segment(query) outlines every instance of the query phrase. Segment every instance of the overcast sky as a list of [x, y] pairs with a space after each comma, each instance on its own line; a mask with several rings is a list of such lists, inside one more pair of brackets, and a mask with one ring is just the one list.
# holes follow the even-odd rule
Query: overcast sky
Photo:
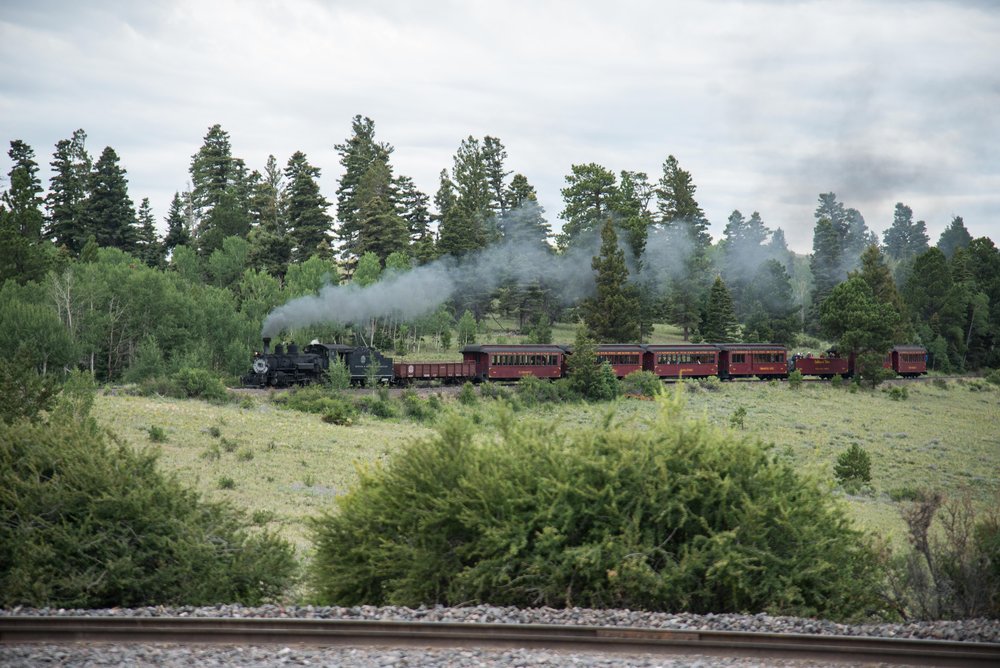
[[0, 0], [0, 139], [4, 144], [1, 188], [7, 188], [7, 141], [21, 138], [34, 148], [45, 186], [55, 143], [83, 127], [93, 157], [110, 144], [128, 172], [132, 200], [149, 197], [160, 226], [173, 193], [188, 188], [190, 161], [210, 126], [218, 122], [230, 135], [234, 155], [261, 172], [270, 153], [282, 164], [298, 149], [323, 171], [321, 186], [332, 202], [341, 168], [333, 145], [347, 139], [354, 114], [373, 118], [378, 139], [394, 145], [393, 167], [432, 197], [462, 138], [495, 135], [507, 146], [509, 170], [526, 174], [555, 228], [562, 205], [560, 191], [572, 164], [596, 162], [612, 170], [646, 171], [655, 182], [669, 153], [691, 174], [716, 239], [732, 210], [759, 211], [769, 228], [782, 227], [793, 250], [809, 253], [818, 193], [833, 191], [879, 234], [891, 223], [895, 202], [904, 202], [927, 224], [933, 244], [954, 215], [961, 215], [973, 236], [1000, 236], [1000, 2], [842, 1], [649, 2], [613, 1], [330, 1], [270, 2], [193, 0], [132, 2]]

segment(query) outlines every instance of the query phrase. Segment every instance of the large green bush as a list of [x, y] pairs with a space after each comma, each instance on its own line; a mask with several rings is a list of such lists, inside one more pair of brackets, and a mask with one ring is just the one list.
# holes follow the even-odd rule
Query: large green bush
[[501, 411], [496, 438], [478, 438], [471, 423], [455, 415], [443, 420], [437, 436], [414, 443], [386, 465], [363, 472], [357, 486], [338, 500], [338, 509], [312, 522], [315, 545], [312, 584], [319, 602], [342, 605], [491, 603], [499, 605], [624, 607], [653, 610], [708, 612], [770, 612], [847, 618], [876, 612], [876, 558], [866, 538], [851, 527], [842, 508], [815, 482], [803, 479], [760, 444], [682, 417], [679, 398], [660, 397], [662, 411], [654, 423], [635, 429], [616, 424], [612, 418], [596, 428], [568, 432], [539, 422], [517, 421]]
[[281, 594], [290, 584], [296, 567], [293, 549], [287, 542], [268, 533], [250, 532], [246, 520], [228, 506], [203, 502], [198, 495], [158, 471], [155, 453], [138, 452], [106, 435], [93, 421], [79, 413], [80, 404], [55, 412], [47, 424], [21, 420], [0, 427], [0, 606], [101, 607], [176, 604], [200, 605], [227, 602], [254, 604]]

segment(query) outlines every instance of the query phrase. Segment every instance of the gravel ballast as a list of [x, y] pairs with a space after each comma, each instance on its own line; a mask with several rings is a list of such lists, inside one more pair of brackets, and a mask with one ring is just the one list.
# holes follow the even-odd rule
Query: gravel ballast
[[[506, 624], [551, 624], [650, 628], [677, 630], [708, 630], [862, 636], [1000, 643], [1000, 621], [983, 619], [892, 624], [887, 623], [848, 625], [823, 620], [765, 615], [654, 613], [625, 610], [561, 609], [542, 608], [526, 609], [487, 606], [406, 608], [392, 607], [258, 606], [223, 605], [204, 607], [155, 607], [89, 610], [17, 608], [0, 610], [0, 615], [91, 616], [287, 618], [410, 621]], [[289, 665], [382, 667], [391, 666], [564, 666], [593, 667], [617, 665], [648, 666], [738, 666], [761, 665], [760, 660], [689, 656], [675, 657], [653, 656], [614, 657], [535, 650], [448, 650], [353, 648], [254, 647], [141, 645], [0, 645], [0, 666], [74, 665], [106, 666], [131, 664], [173, 666], [270, 666]], [[783, 662], [767, 661], [767, 665], [801, 666], [814, 664], [791, 661]]]

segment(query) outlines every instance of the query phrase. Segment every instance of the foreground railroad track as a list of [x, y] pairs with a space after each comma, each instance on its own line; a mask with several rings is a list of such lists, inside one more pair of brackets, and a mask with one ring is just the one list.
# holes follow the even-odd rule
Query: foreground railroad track
[[450, 648], [523, 648], [618, 654], [635, 654], [734, 656], [776, 659], [803, 659], [838, 662], [949, 666], [1000, 666], [1000, 644], [846, 636], [709, 631], [681, 631], [637, 628], [504, 624], [294, 619], [180, 618], [133, 618], [0, 616], [0, 644], [33, 643], [146, 643], [262, 645], [276, 643], [281, 645]]

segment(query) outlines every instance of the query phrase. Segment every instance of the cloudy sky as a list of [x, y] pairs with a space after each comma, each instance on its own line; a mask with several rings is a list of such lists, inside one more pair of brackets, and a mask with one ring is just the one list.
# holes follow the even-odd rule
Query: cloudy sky
[[[234, 154], [261, 171], [270, 153], [282, 164], [298, 149], [322, 170], [323, 193], [333, 201], [340, 168], [334, 145], [349, 137], [351, 118], [358, 113], [374, 119], [378, 138], [395, 146], [393, 166], [431, 196], [463, 137], [494, 135], [508, 147], [508, 168], [527, 175], [555, 227], [562, 207], [560, 190], [572, 164], [594, 162], [613, 170], [643, 170], [656, 180], [669, 153], [693, 174], [699, 200], [718, 238], [732, 209], [759, 211], [768, 226], [783, 228], [793, 250], [809, 252], [818, 193], [833, 191], [880, 233], [891, 223], [895, 202], [904, 202], [927, 224], [933, 243], [954, 215], [962, 215], [973, 236], [1000, 236], [1000, 2], [864, 1], [503, 1], [278, 1], [148, 0], [141, 2], [0, 0], [0, 140], [22, 139], [34, 147], [45, 184], [54, 144], [83, 127], [92, 156], [112, 145], [128, 172], [132, 199], [149, 197], [160, 224], [174, 191], [187, 189], [189, 163], [209, 127], [218, 122], [230, 135]], [[0, 158], [5, 189], [10, 161]]]

